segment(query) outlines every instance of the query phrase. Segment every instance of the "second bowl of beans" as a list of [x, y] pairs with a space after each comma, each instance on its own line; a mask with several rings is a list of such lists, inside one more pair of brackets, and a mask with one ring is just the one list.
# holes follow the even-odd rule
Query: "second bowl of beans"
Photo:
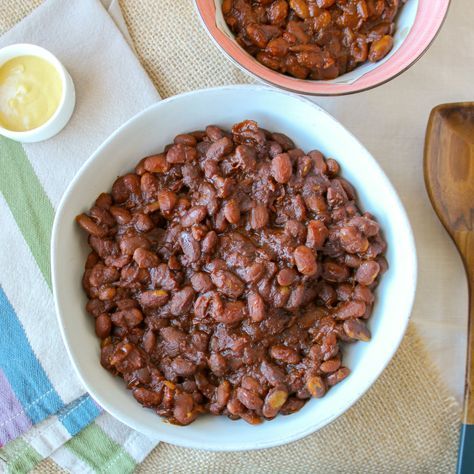
[[408, 69], [429, 47], [442, 25], [449, 6], [450, 0], [338, 0], [195, 0], [198, 13], [207, 32], [225, 55], [245, 71], [270, 85], [305, 94], [322, 95], [340, 95], [362, 91], [381, 85]]

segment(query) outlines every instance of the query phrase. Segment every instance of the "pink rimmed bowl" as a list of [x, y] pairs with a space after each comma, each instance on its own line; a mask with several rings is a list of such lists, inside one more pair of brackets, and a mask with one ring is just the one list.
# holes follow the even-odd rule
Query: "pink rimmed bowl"
[[408, 0], [397, 20], [398, 37], [394, 49], [385, 59], [378, 63], [362, 65], [352, 73], [342, 75], [334, 80], [305, 80], [294, 78], [272, 70], [260, 63], [237, 44], [224, 22], [220, 13], [221, 0], [195, 0], [196, 8], [203, 25], [213, 41], [227, 57], [244, 71], [258, 79], [272, 86], [302, 94], [326, 96], [350, 94], [370, 89], [385, 83], [396, 77], [408, 69], [425, 53], [436, 37], [446, 17], [450, 0]]

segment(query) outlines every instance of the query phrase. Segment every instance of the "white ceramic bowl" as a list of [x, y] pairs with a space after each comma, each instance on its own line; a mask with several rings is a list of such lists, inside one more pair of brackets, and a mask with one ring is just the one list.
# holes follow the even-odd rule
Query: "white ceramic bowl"
[[[395, 353], [404, 334], [411, 310], [416, 286], [416, 252], [411, 228], [399, 198], [378, 164], [356, 138], [326, 112], [308, 100], [292, 94], [261, 86], [230, 86], [186, 93], [155, 104], [130, 120], [109, 137], [84, 165], [65, 193], [55, 218], [52, 240], [52, 276], [59, 325], [71, 359], [84, 385], [96, 401], [119, 420], [133, 428], [152, 437], [181, 446], [220, 451], [260, 449], [291, 442], [318, 430], [342, 414], [362, 396], [376, 380]], [[159, 151], [179, 133], [202, 128], [213, 123], [229, 128], [233, 123], [252, 118], [263, 127], [288, 134], [304, 151], [317, 148], [327, 155], [336, 158], [342, 166], [343, 175], [356, 186], [361, 206], [375, 215], [381, 225], [388, 243], [387, 257], [390, 267], [377, 291], [377, 300], [370, 323], [373, 339], [368, 343], [357, 343], [344, 348], [344, 361], [352, 370], [352, 374], [320, 400], [313, 399], [300, 411], [290, 416], [281, 416], [257, 426], [252, 426], [243, 421], [232, 421], [224, 417], [201, 417], [189, 426], [181, 427], [166, 423], [151, 410], [142, 408], [131, 395], [120, 378], [114, 377], [99, 365], [99, 346], [90, 316], [84, 310], [86, 299], [81, 287], [81, 278], [88, 249], [85, 236], [74, 221], [76, 215], [88, 209], [100, 193], [109, 189], [117, 176], [129, 172], [142, 157]]]
[[60, 102], [55, 112], [45, 123], [38, 127], [27, 131], [13, 131], [0, 126], [0, 134], [17, 141], [27, 143], [43, 141], [52, 137], [61, 131], [68, 122], [73, 112], [75, 105], [75, 90], [73, 82], [70, 75], [61, 63], [52, 53], [45, 49], [36, 45], [30, 44], [13, 44], [0, 49], [0, 67], [6, 62], [16, 57], [23, 56], [36, 56], [45, 60], [55, 67], [60, 77], [62, 85], [62, 93]]

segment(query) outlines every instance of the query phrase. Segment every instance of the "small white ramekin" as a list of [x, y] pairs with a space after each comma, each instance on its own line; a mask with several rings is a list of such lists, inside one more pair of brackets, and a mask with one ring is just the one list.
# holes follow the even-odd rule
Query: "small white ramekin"
[[0, 67], [7, 61], [20, 56], [37, 56], [47, 61], [55, 67], [60, 76], [62, 84], [62, 93], [59, 105], [54, 113], [45, 123], [38, 127], [27, 131], [15, 131], [9, 130], [0, 126], [0, 134], [6, 137], [20, 142], [29, 143], [43, 141], [52, 137], [62, 130], [69, 120], [73, 112], [75, 104], [75, 88], [71, 77], [59, 60], [49, 51], [36, 45], [28, 44], [13, 44], [0, 49]]

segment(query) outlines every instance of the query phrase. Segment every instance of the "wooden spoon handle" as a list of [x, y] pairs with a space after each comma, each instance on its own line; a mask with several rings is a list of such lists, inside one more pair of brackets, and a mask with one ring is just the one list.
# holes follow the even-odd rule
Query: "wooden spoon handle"
[[[469, 292], [469, 312], [468, 329], [467, 352], [466, 380], [465, 387], [464, 414], [464, 424], [470, 425], [474, 425], [474, 232], [470, 232], [464, 240], [466, 244], [464, 250], [461, 252], [468, 278]], [[472, 467], [474, 473], [474, 464]]]
[[465, 250], [462, 254], [468, 277], [469, 289], [469, 317], [467, 355], [466, 380], [464, 408], [464, 422], [461, 429], [461, 434], [457, 473], [460, 474], [469, 474], [474, 472], [474, 235], [472, 232], [468, 235]]

